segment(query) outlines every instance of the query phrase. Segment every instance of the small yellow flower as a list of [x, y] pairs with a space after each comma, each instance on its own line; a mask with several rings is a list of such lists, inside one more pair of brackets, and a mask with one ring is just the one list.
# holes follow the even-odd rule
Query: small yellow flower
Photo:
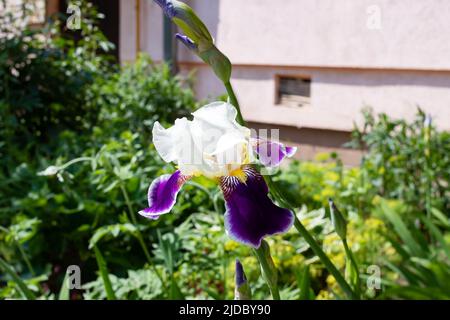
[[334, 171], [329, 171], [325, 173], [324, 178], [327, 180], [335, 182], [339, 180], [339, 175]]
[[331, 287], [332, 287], [336, 285], [336, 280], [332, 275], [328, 275], [327, 280], [326, 278], [326, 282], [330, 288]]
[[326, 290], [321, 290], [317, 296], [316, 299], [319, 300], [333, 300], [332, 294]]
[[225, 242], [224, 247], [225, 251], [232, 251], [238, 248], [239, 246], [240, 245], [236, 242], [232, 240], [229, 240]]
[[323, 152], [321, 153], [316, 154], [315, 159], [315, 161], [319, 162], [323, 162], [329, 160], [330, 158], [330, 154], [328, 153]]

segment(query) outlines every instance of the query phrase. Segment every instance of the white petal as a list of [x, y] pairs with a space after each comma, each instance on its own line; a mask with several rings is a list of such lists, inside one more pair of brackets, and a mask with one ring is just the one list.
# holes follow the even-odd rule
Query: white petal
[[157, 151], [164, 161], [169, 162], [178, 160], [181, 145], [180, 144], [180, 140], [188, 128], [188, 121], [185, 117], [181, 119], [177, 119], [172, 127], [165, 129], [159, 122], [155, 122], [153, 128], [152, 132], [153, 138], [153, 142]]
[[153, 141], [158, 152], [165, 161], [169, 162], [174, 161], [183, 175], [196, 175], [201, 174], [211, 177], [219, 177], [227, 174], [232, 170], [250, 162], [253, 158], [252, 149], [249, 145], [250, 135], [250, 130], [236, 122], [237, 111], [233, 106], [224, 102], [214, 102], [197, 110], [193, 114], [193, 120], [189, 121], [185, 118], [176, 120], [175, 125], [165, 130], [157, 121], [153, 129]]
[[231, 132], [222, 136], [218, 141], [216, 149], [212, 154], [212, 155], [216, 156], [217, 162], [222, 165], [229, 164], [241, 164], [245, 161], [246, 157], [246, 153], [248, 148], [248, 143], [245, 138], [241, 135], [235, 132]]
[[202, 121], [208, 123], [214, 127], [218, 128], [227, 129], [247, 129], [236, 122], [237, 111], [231, 104], [224, 102], [214, 102], [199, 109], [191, 114], [194, 116], [194, 120]]

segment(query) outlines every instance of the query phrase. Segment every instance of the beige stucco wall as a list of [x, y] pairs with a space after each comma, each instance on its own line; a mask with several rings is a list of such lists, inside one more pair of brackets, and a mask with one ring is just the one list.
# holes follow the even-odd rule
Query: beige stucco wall
[[[400, 68], [419, 69], [450, 69], [450, 1], [446, 0], [255, 0], [192, 0], [187, 2], [191, 4], [208, 26], [220, 47], [231, 59], [234, 63], [251, 64], [297, 65], [308, 66]], [[380, 30], [373, 22], [377, 20], [379, 10]]]
[[[345, 131], [352, 130], [354, 122], [361, 123], [361, 109], [369, 106], [376, 112], [384, 112], [395, 118], [413, 119], [418, 106], [425, 110], [432, 115], [436, 124], [443, 129], [450, 130], [450, 72], [401, 71], [365, 70], [353, 69], [295, 68], [239, 66], [234, 68], [233, 77], [233, 84], [238, 97], [242, 105], [244, 117], [249, 121], [285, 125], [301, 128], [316, 128]], [[276, 90], [275, 78], [276, 74], [311, 76], [311, 105], [303, 108], [287, 107], [275, 104]], [[198, 96], [204, 98], [213, 98], [224, 93], [223, 87], [207, 66], [196, 65], [196, 91]], [[192, 67], [189, 64], [185, 71], [190, 71]]]
[[[120, 14], [119, 19], [120, 19], [119, 40], [120, 45], [119, 50], [119, 58], [122, 62], [131, 61], [135, 59], [137, 50], [136, 31], [137, 27], [136, 20], [136, 12], [135, 8], [136, 4], [136, 0], [120, 0], [119, 5]], [[148, 38], [146, 42], [149, 42], [150, 38]], [[141, 29], [146, 26], [142, 25]]]
[[[334, 130], [329, 132], [347, 132], [352, 129], [353, 123], [361, 120], [361, 107], [370, 106], [377, 112], [386, 112], [393, 117], [411, 119], [419, 106], [434, 117], [435, 122], [442, 129], [450, 130], [450, 0], [207, 0], [191, 0], [186, 2], [192, 6], [211, 31], [219, 48], [229, 56], [234, 65], [232, 81], [242, 105], [244, 117], [249, 121], [296, 128]], [[140, 49], [150, 54], [155, 61], [162, 61], [162, 16], [160, 8], [150, 0], [140, 0]], [[311, 91], [311, 105], [303, 108], [284, 107], [275, 104], [275, 75], [308, 75], [312, 78]], [[184, 74], [196, 69], [196, 93], [199, 98], [213, 98], [224, 93], [223, 86], [200, 60], [180, 45], [179, 50], [179, 61]], [[121, 0], [121, 40], [120, 56], [122, 61], [133, 60], [137, 50], [135, 0]]]

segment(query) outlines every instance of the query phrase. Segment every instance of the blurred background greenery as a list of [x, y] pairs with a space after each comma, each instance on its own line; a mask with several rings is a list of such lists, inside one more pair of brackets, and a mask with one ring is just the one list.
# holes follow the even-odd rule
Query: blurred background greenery
[[[59, 18], [41, 29], [25, 29], [9, 37], [11, 25], [3, 15], [0, 24], [0, 177], [0, 298], [79, 299], [233, 299], [234, 259], [241, 258], [256, 299], [266, 299], [270, 292], [260, 275], [259, 265], [249, 249], [229, 239], [225, 234], [222, 215], [224, 208], [220, 192], [207, 180], [198, 179], [187, 184], [172, 213], [154, 222], [136, 216], [136, 212], [145, 206], [148, 185], [156, 176], [174, 170], [161, 160], [151, 143], [151, 128], [155, 119], [167, 126], [179, 117], [187, 115], [199, 105], [190, 88], [190, 80], [172, 76], [167, 65], [154, 65], [149, 57], [143, 55], [132, 64], [120, 66], [108, 55], [111, 45], [96, 26], [99, 16], [93, 7], [85, 7], [80, 38], [76, 40], [61, 31]], [[313, 162], [292, 162], [274, 177], [280, 188], [299, 207], [298, 216], [321, 243], [326, 252], [342, 271], [345, 267], [345, 251], [331, 224], [327, 206], [328, 198], [333, 198], [349, 222], [348, 240], [357, 260], [365, 298], [450, 299], [450, 221], [450, 134], [437, 131], [420, 110], [412, 123], [373, 114], [367, 109], [364, 128], [355, 128], [349, 147], [368, 150], [359, 167], [344, 167], [337, 154], [322, 154]], [[344, 297], [338, 286], [302, 238], [295, 231], [269, 239], [275, 264], [278, 268], [281, 296], [285, 299], [338, 299]], [[68, 265], [80, 265], [83, 289], [70, 291], [62, 285]], [[381, 289], [370, 289], [366, 284], [371, 278], [373, 265], [381, 271]]]

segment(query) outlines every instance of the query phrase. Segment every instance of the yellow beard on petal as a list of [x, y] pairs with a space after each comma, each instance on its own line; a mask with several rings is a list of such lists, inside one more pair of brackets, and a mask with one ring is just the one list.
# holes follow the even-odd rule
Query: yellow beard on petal
[[244, 171], [240, 168], [238, 169], [236, 169], [230, 172], [230, 176], [232, 176], [238, 178], [241, 182], [245, 184], [247, 179], [247, 177]]

